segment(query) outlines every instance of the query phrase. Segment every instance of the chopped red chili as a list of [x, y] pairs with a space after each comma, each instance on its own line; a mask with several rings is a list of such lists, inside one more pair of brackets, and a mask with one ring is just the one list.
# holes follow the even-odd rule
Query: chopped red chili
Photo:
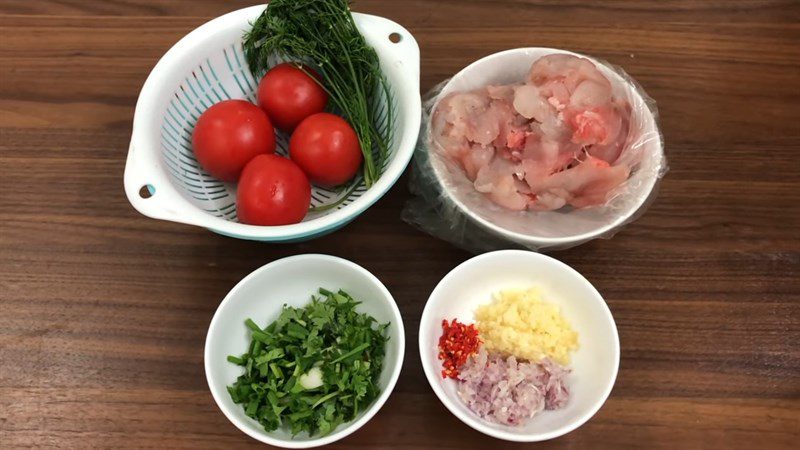
[[473, 324], [467, 325], [461, 323], [454, 319], [449, 324], [446, 319], [442, 321], [442, 326], [443, 332], [439, 340], [439, 352], [438, 359], [442, 360], [443, 369], [441, 373], [443, 378], [447, 378], [458, 379], [459, 370], [471, 355], [477, 352], [482, 342], [478, 335], [478, 330]]

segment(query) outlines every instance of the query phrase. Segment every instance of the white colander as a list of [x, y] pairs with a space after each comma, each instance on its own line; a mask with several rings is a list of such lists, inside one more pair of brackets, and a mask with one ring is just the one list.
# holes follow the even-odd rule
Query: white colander
[[[125, 191], [130, 203], [140, 212], [149, 217], [204, 227], [221, 234], [244, 239], [282, 242], [308, 239], [330, 232], [347, 224], [386, 193], [401, 175], [411, 158], [420, 127], [421, 107], [419, 92], [419, 48], [414, 38], [405, 28], [384, 18], [354, 13], [355, 22], [368, 43], [376, 50], [394, 99], [392, 112], [383, 102], [381, 120], [391, 117], [394, 132], [387, 163], [380, 179], [368, 189], [362, 184], [336, 207], [323, 211], [310, 213], [300, 224], [268, 227], [239, 224], [236, 213], [235, 185], [216, 180], [202, 169], [195, 158], [191, 146], [191, 133], [199, 115], [212, 104], [227, 99], [247, 99], [254, 102], [257, 82], [248, 70], [242, 47], [243, 34], [266, 7], [262, 5], [238, 10], [217, 18], [192, 31], [171, 48], [159, 61], [144, 84], [136, 106], [132, 136], [124, 176]], [[312, 206], [325, 206], [340, 200], [345, 193], [312, 187]], [[285, 155], [289, 136], [278, 133], [277, 152]]]

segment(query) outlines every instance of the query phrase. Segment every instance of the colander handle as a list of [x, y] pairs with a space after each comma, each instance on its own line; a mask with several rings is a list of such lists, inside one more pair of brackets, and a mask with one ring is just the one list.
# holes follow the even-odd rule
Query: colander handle
[[359, 29], [371, 44], [382, 56], [382, 62], [398, 69], [414, 88], [414, 94], [418, 95], [420, 76], [420, 53], [418, 44], [412, 34], [401, 25], [386, 18], [367, 14], [353, 13], [358, 19]]
[[182, 213], [181, 205], [186, 202], [174, 189], [166, 179], [158, 161], [148, 152], [137, 151], [132, 141], [129, 148], [124, 175], [124, 187], [127, 198], [133, 207], [143, 215], [153, 218], [185, 223], [192, 222], [191, 218]]

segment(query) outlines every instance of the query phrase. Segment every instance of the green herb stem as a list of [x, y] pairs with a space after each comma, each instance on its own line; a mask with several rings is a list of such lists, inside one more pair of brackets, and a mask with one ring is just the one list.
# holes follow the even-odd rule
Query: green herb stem
[[358, 354], [370, 346], [370, 343], [365, 343], [361, 345], [360, 345], [354, 349], [347, 353], [337, 358], [330, 363], [337, 363], [346, 359], [350, 357]]

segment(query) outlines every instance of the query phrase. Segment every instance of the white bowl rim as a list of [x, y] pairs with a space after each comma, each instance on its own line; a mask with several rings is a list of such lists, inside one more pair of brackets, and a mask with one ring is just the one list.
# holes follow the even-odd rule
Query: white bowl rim
[[[561, 237], [552, 237], [538, 236], [520, 233], [503, 228], [476, 214], [471, 211], [447, 189], [435, 164], [430, 164], [442, 190], [453, 203], [470, 219], [498, 234], [517, 242], [526, 243], [532, 243], [549, 246], [560, 245], [585, 242], [601, 236], [613, 229], [627, 222], [646, 202], [652, 194], [658, 177], [647, 178], [645, 188], [639, 202], [630, 208], [629, 212], [610, 223], [596, 229], [584, 233]], [[572, 55], [588, 59], [597, 65], [604, 65], [597, 59], [591, 56], [563, 49], [544, 47], [521, 47], [501, 51], [487, 55], [469, 64], [458, 72], [443, 86], [442, 91], [446, 88], [452, 80], [473, 67], [498, 57], [511, 53], [537, 51], [566, 54]], [[647, 113], [653, 120], [662, 156], [664, 152], [662, 134], [652, 110], [647, 106]], [[633, 93], [642, 100], [643, 104], [646, 103], [637, 89], [633, 89]], [[431, 110], [435, 110], [440, 99], [437, 99]]]
[[[426, 378], [441, 403], [454, 415], [465, 424], [478, 431], [489, 436], [504, 440], [518, 442], [535, 442], [553, 439], [573, 431], [585, 423], [599, 411], [611, 393], [618, 374], [620, 359], [620, 347], [617, 327], [609, 308], [602, 296], [590, 282], [577, 271], [568, 265], [554, 258], [534, 251], [516, 250], [502, 250], [481, 254], [463, 262], [451, 270], [436, 286], [429, 297], [420, 320], [419, 341], [419, 352]], [[601, 303], [605, 314], [604, 318], [612, 324], [611, 328], [616, 346], [614, 353], [614, 359], [613, 372], [606, 387], [590, 409], [576, 420], [565, 425], [545, 433], [526, 435], [517, 434], [495, 429], [486, 425], [483, 420], [464, 413], [454, 406], [454, 402], [447, 395], [439, 385], [439, 370], [429, 365], [427, 356], [430, 350], [423, 338], [422, 327], [428, 322], [431, 300], [456, 273], [468, 266], [483, 263], [486, 259], [505, 257], [514, 254], [524, 254], [540, 261], [547, 261], [574, 275], [594, 293]]]
[[[229, 421], [241, 431], [260, 442], [279, 447], [292, 449], [311, 448], [329, 444], [344, 438], [356, 431], [369, 421], [382, 407], [388, 399], [394, 388], [401, 372], [405, 353], [405, 332], [401, 314], [395, 300], [389, 291], [379, 279], [365, 268], [353, 262], [343, 258], [325, 254], [311, 253], [285, 257], [263, 265], [246, 276], [233, 287], [219, 305], [209, 325], [204, 346], [204, 369], [208, 386], [214, 400], [217, 406]], [[363, 275], [371, 282], [375, 284], [384, 295], [383, 300], [388, 303], [393, 316], [393, 320], [398, 328], [398, 355], [387, 386], [372, 403], [362, 417], [358, 419], [345, 424], [343, 428], [330, 434], [303, 441], [296, 441], [277, 439], [269, 435], [267, 431], [259, 429], [258, 433], [251, 432], [248, 428], [241, 425], [240, 420], [224, 407], [218, 392], [214, 388], [210, 367], [212, 363], [209, 357], [209, 345], [211, 338], [211, 331], [220, 320], [220, 311], [235, 298], [239, 291], [246, 283], [278, 265], [294, 262], [315, 259], [343, 265]]]
[[208, 214], [187, 200], [170, 181], [156, 187], [157, 192], [179, 207], [181, 214], [176, 213], [174, 207], [159, 204], [158, 194], [145, 200], [140, 198], [138, 193], [143, 184], [139, 179], [142, 171], [139, 164], [133, 163], [137, 147], [143, 146], [145, 138], [141, 133], [154, 133], [147, 121], [151, 113], [158, 110], [158, 99], [156, 95], [160, 85], [170, 74], [184, 53], [192, 49], [197, 39], [218, 29], [244, 23], [256, 17], [268, 6], [263, 4], [238, 9], [205, 22], [184, 36], [161, 57], [149, 74], [140, 92], [134, 112], [133, 129], [124, 176], [124, 187], [129, 202], [141, 213], [149, 217], [208, 228], [221, 234], [242, 239], [269, 240], [283, 240], [302, 239], [331, 231], [352, 221], [381, 198], [393, 187], [407, 167], [413, 155], [419, 132], [421, 120], [421, 97], [419, 93], [419, 47], [411, 32], [399, 24], [383, 17], [353, 12], [357, 23], [381, 23], [387, 27], [387, 34], [398, 31], [404, 37], [397, 43], [396, 52], [403, 55], [417, 66], [405, 69], [409, 76], [401, 78], [401, 85], [396, 86], [395, 97], [401, 97], [409, 104], [403, 117], [407, 127], [395, 131], [398, 141], [394, 153], [377, 182], [351, 203], [326, 215], [295, 224], [275, 226], [258, 226], [234, 222]]

